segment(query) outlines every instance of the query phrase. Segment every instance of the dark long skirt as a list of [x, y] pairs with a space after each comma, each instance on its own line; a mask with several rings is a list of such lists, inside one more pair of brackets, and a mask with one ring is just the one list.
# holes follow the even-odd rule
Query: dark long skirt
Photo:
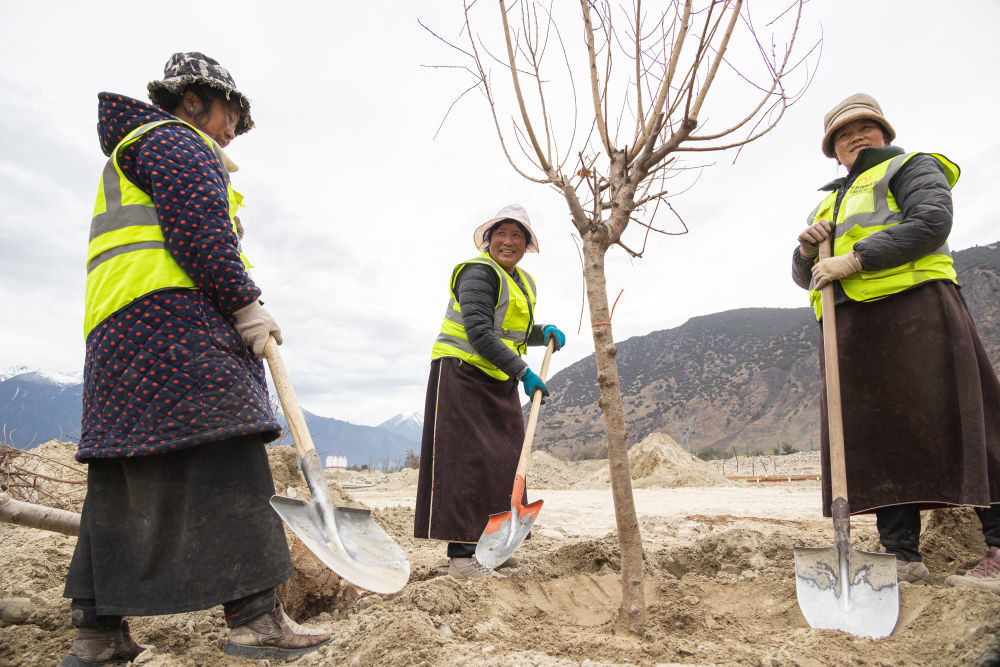
[[[837, 305], [836, 314], [847, 476], [848, 499], [852, 514], [886, 506], [915, 502], [925, 508], [963, 505], [983, 507], [1000, 502], [1000, 387], [961, 292], [952, 282], [936, 281], [878, 301]], [[830, 516], [831, 493], [825, 388], [821, 398], [822, 431], [823, 515]], [[821, 343], [821, 374], [824, 369]]]
[[97, 614], [120, 616], [169, 614], [204, 609], [268, 589], [295, 574], [280, 519], [268, 503], [274, 488], [264, 444], [260, 436], [244, 436], [167, 454], [142, 457], [95, 460], [89, 463], [87, 495], [82, 513], [80, 534], [67, 579], [64, 597], [96, 601]]
[[[491, 378], [475, 367], [456, 358], [443, 358], [432, 361], [427, 389], [414, 529], [415, 537], [471, 543], [478, 541], [491, 514], [509, 511], [512, 487], [525, 432], [525, 427], [516, 380], [499, 381]], [[521, 500], [527, 502], [526, 491]]]

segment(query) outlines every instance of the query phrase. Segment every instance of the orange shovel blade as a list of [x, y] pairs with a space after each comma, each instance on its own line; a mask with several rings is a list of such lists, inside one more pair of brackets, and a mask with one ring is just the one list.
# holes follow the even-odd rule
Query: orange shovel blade
[[490, 516], [486, 527], [477, 544], [476, 559], [485, 566], [495, 568], [508, 559], [520, 546], [529, 533], [543, 505], [542, 499], [526, 505], [521, 503], [525, 484], [523, 476], [516, 476], [511, 502], [511, 510]]

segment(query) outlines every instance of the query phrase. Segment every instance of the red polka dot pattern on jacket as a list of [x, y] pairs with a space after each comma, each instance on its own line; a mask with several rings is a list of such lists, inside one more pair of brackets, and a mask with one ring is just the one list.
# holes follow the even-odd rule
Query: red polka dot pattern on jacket
[[[226, 176], [217, 157], [199, 136], [184, 126], [168, 125], [156, 129], [120, 153], [119, 165], [127, 178], [150, 195], [159, 215], [167, 249], [193, 280], [198, 289], [165, 290], [142, 297], [100, 324], [88, 336], [84, 376], [83, 421], [78, 459], [149, 455], [248, 434], [263, 434], [269, 441], [280, 433], [270, 405], [262, 362], [242, 343], [228, 316], [261, 295], [239, 260], [237, 240], [229, 222]], [[103, 93], [99, 96], [99, 137], [106, 155], [131, 130], [145, 123], [172, 117], [157, 107], [122, 96]]]

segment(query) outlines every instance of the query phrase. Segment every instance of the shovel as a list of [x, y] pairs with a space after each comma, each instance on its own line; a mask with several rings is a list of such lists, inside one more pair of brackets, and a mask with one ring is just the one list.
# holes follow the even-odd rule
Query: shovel
[[374, 521], [369, 510], [333, 506], [323, 470], [275, 341], [270, 337], [264, 351], [275, 387], [297, 450], [301, 469], [312, 495], [310, 502], [274, 495], [269, 503], [300, 540], [326, 565], [348, 582], [376, 593], [387, 594], [399, 591], [409, 581], [410, 565], [404, 553]]
[[[833, 287], [830, 283], [822, 288], [822, 322], [824, 347], [832, 496], [832, 509], [835, 544], [821, 548], [795, 547], [794, 554], [797, 599], [801, 610], [810, 627], [839, 630], [862, 637], [879, 638], [890, 635], [897, 623], [899, 608], [896, 559], [894, 555], [857, 551], [850, 544], [850, 512], [847, 494], [846, 472]], [[820, 260], [830, 256], [829, 242], [820, 243]]]
[[[521, 501], [525, 487], [525, 476], [542, 398], [541, 390], [537, 390], [532, 397], [532, 402], [524, 439], [512, 490], [510, 511], [491, 515], [476, 547], [476, 558], [479, 563], [491, 568], [496, 568], [508, 559], [520, 546], [530, 531], [543, 505], [543, 500], [538, 500], [527, 505], [522, 505]], [[539, 376], [543, 383], [545, 380], [554, 346], [554, 340], [549, 339]]]

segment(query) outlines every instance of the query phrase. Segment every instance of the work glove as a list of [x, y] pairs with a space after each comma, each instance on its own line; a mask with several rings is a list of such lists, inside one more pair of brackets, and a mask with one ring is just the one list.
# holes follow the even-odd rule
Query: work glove
[[529, 368], [527, 368], [521, 378], [524, 386], [524, 390], [530, 400], [532, 399], [536, 390], [542, 391], [542, 403], [544, 403], [544, 398], [550, 394], [547, 388], [540, 378]]
[[862, 270], [861, 265], [854, 252], [821, 260], [812, 267], [812, 273], [815, 289], [819, 290], [828, 284]]
[[233, 312], [234, 325], [244, 344], [252, 348], [254, 353], [258, 357], [263, 357], [264, 349], [269, 337], [273, 336], [278, 344], [282, 344], [281, 330], [272, 315], [260, 305], [257, 300], [248, 305]]
[[554, 339], [553, 351], [559, 351], [565, 344], [565, 336], [563, 332], [554, 325], [545, 325], [543, 328], [543, 338], [546, 345], [551, 337]]
[[808, 227], [798, 236], [799, 245], [799, 252], [801, 256], [807, 259], [815, 258], [818, 254], [818, 244], [828, 239], [834, 227], [833, 223], [825, 219], [818, 221], [814, 224]]

